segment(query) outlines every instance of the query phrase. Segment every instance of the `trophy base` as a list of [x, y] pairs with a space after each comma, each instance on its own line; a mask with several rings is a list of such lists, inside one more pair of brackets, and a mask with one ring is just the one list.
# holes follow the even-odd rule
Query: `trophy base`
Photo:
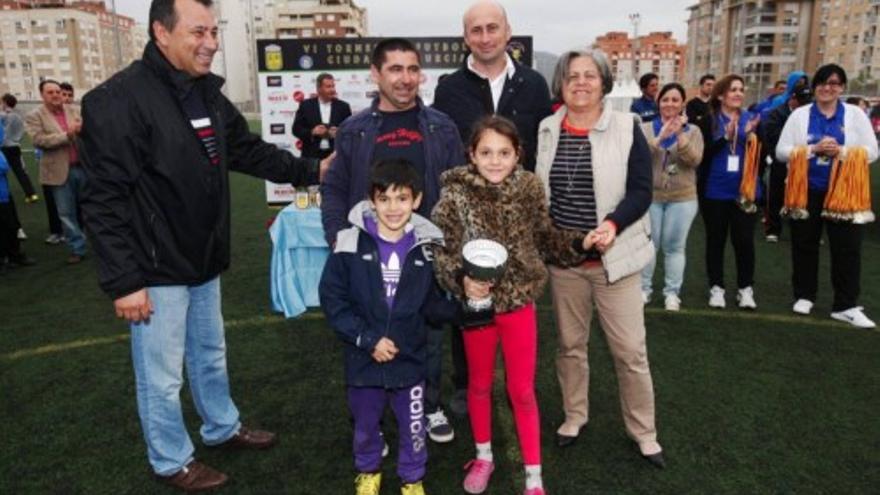
[[489, 307], [489, 308], [478, 310], [467, 308], [463, 311], [462, 320], [462, 327], [464, 330], [468, 330], [486, 326], [494, 323], [495, 311], [493, 307]]

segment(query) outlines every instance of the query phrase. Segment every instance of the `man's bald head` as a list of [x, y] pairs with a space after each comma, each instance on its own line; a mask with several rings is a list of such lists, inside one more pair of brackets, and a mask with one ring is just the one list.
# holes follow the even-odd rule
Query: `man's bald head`
[[495, 0], [478, 0], [472, 4], [465, 12], [462, 19], [464, 31], [467, 32], [469, 24], [476, 15], [487, 13], [499, 15], [504, 24], [509, 27], [506, 11], [499, 1]]
[[493, 72], [506, 65], [506, 48], [511, 36], [511, 30], [507, 18], [506, 12], [499, 2], [492, 0], [480, 0], [471, 5], [463, 15], [464, 35], [464, 41], [473, 56], [473, 61], [481, 70]]

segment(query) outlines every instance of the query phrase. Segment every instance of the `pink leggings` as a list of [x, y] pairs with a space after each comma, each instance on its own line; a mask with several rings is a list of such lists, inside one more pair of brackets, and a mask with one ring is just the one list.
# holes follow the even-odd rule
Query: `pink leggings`
[[468, 365], [468, 410], [475, 443], [491, 442], [491, 397], [497, 345], [500, 339], [504, 361], [508, 394], [511, 402], [523, 460], [525, 465], [537, 465], [541, 463], [540, 444], [539, 415], [534, 387], [537, 353], [537, 324], [534, 303], [521, 308], [496, 315], [494, 325], [463, 331], [465, 351]]

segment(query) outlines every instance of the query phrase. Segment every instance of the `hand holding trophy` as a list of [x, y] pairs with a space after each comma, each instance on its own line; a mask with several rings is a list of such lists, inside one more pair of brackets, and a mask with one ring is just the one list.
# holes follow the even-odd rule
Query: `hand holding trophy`
[[462, 249], [464, 276], [463, 282], [466, 296], [466, 300], [463, 305], [463, 328], [468, 329], [487, 325], [493, 322], [495, 313], [491, 292], [491, 286], [500, 279], [504, 272], [508, 256], [506, 248], [497, 242], [486, 239], [478, 239], [467, 242]]

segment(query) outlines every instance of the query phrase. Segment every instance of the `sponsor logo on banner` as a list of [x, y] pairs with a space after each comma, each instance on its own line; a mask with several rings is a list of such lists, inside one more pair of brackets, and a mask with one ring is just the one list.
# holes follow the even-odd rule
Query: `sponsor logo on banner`
[[272, 91], [267, 94], [268, 101], [275, 103], [281, 103], [286, 102], [290, 100], [290, 98], [286, 92], [282, 91]]
[[273, 135], [281, 135], [285, 134], [285, 124], [281, 123], [270, 124], [270, 133]]
[[301, 69], [307, 70], [311, 69], [314, 65], [314, 61], [311, 56], [307, 55], [302, 55], [299, 59], [298, 63]]
[[280, 76], [267, 76], [266, 83], [268, 87], [281, 87], [282, 85], [282, 77]]
[[293, 92], [292, 96], [293, 100], [297, 102], [297, 103], [301, 103], [304, 101], [305, 97], [304, 92], [300, 90], [298, 90]]

